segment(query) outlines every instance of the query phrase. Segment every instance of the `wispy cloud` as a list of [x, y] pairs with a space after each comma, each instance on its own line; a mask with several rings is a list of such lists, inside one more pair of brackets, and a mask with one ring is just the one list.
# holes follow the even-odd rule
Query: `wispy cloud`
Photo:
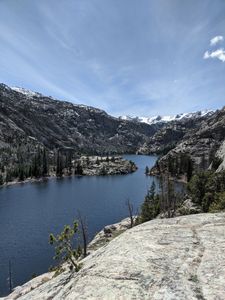
[[[211, 52], [207, 50], [204, 54], [203, 57], [205, 59], [214, 58], [218, 59], [223, 62], [225, 62], [225, 52], [224, 48], [220, 48], [214, 51], [211, 51]], [[224, 39], [223, 36], [219, 35], [217, 36], [216, 36], [210, 40], [210, 46], [215, 46], [217, 43], [222, 42], [223, 42]]]
[[217, 49], [217, 50], [210, 53], [209, 51], [206, 51], [204, 54], [203, 58], [206, 59], [212, 58], [216, 58], [222, 61], [223, 62], [225, 62], [225, 51], [222, 47], [221, 49]]
[[223, 36], [219, 35], [217, 36], [216, 36], [210, 40], [210, 45], [213, 46], [214, 46], [218, 43], [223, 41], [224, 40]]
[[[225, 91], [224, 52], [225, 46], [224, 15], [220, 12], [225, 10], [225, 1], [218, 0], [219, 5], [210, 0], [200, 1], [190, 0], [185, 4], [181, 1], [148, 0], [138, 1], [110, 1], [91, 0], [93, 1], [73, 0], [62, 1], [46, 0], [0, 1], [0, 81], [13, 86], [22, 86], [57, 98], [81, 103], [102, 108], [114, 115], [129, 114], [148, 115], [177, 113], [211, 107], [218, 107], [224, 104]], [[210, 58], [214, 63], [205, 63]], [[209, 41], [204, 49], [205, 41]]]

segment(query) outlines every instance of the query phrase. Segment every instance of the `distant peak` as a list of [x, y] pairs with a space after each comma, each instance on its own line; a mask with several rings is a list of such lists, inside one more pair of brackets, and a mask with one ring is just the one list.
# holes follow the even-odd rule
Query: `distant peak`
[[148, 124], [165, 123], [178, 120], [187, 119], [194, 119], [206, 116], [206, 115], [210, 115], [215, 112], [212, 110], [202, 110], [204, 111], [199, 111], [188, 113], [182, 113], [174, 115], [168, 116], [163, 116], [159, 115], [151, 117], [147, 117], [129, 116], [120, 116], [119, 119], [132, 121], [135, 122], [147, 123]]

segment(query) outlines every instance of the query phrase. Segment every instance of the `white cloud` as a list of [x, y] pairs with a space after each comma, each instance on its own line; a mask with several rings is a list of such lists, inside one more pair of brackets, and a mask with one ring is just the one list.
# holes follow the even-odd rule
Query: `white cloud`
[[225, 62], [225, 50], [222, 48], [218, 49], [217, 50], [210, 53], [209, 51], [206, 51], [204, 54], [203, 58], [206, 59], [212, 58], [216, 58], [222, 61], [223, 62]]
[[222, 42], [224, 40], [223, 36], [216, 36], [210, 40], [210, 45], [213, 46], [220, 42]]

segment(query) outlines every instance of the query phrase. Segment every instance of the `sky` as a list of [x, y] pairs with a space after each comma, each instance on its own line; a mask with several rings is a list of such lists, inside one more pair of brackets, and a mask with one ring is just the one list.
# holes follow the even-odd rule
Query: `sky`
[[195, 111], [205, 109], [216, 109], [225, 106], [225, 0], [86, 0], [0, 0], [0, 81], [10, 86], [17, 86], [27, 88], [55, 98], [88, 105], [100, 108], [115, 116], [124, 115], [143, 116], [166, 115]]

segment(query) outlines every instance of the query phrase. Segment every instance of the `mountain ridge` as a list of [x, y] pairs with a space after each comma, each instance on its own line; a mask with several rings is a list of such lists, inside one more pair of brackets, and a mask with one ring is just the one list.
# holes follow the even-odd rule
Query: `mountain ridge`
[[181, 120], [186, 119], [194, 119], [206, 116], [208, 116], [212, 115], [215, 111], [210, 109], [204, 109], [206, 110], [192, 112], [188, 113], [182, 113], [174, 115], [169, 115], [163, 116], [159, 115], [151, 117], [147, 117], [131, 116], [120, 116], [118, 117], [122, 120], [127, 120], [137, 122], [146, 123], [150, 125], [158, 123], [164, 123]]
[[[191, 154], [195, 163], [199, 166], [199, 156], [203, 155], [207, 160], [207, 167], [211, 162], [208, 153], [212, 151], [216, 153], [225, 138], [223, 131], [225, 125], [224, 114], [224, 109], [213, 112], [209, 110], [202, 112], [178, 115], [175, 118], [165, 122], [161, 122], [159, 117], [155, 123], [149, 124], [142, 122], [129, 120], [125, 120], [111, 116], [104, 111], [100, 109], [80, 104], [76, 104], [66, 101], [57, 100], [51, 97], [34, 92], [19, 88], [11, 88], [4, 84], [0, 84], [0, 151], [4, 153], [0, 156], [0, 160], [7, 164], [15, 157], [14, 162], [18, 161], [18, 157], [21, 151], [31, 154], [35, 152], [39, 146], [44, 147], [51, 151], [55, 149], [73, 149], [76, 153], [91, 154], [118, 154], [127, 153], [150, 154], [158, 154], [163, 155], [160, 161], [164, 162], [167, 160], [168, 154], [172, 156], [182, 152]], [[6, 152], [10, 154], [6, 157]]]
[[20, 91], [12, 89], [4, 84], [0, 84], [0, 118], [1, 124], [0, 129], [0, 146], [13, 145], [24, 139], [26, 140], [30, 136], [50, 149], [61, 147], [74, 147], [77, 151], [98, 153], [105, 152], [114, 152], [119, 153], [130, 152], [134, 153], [143, 142], [152, 134], [157, 131], [158, 126], [150, 126], [147, 124], [137, 124], [119, 119], [109, 115], [103, 110], [92, 107], [54, 99], [50, 97], [39, 94], [33, 92], [28, 94], [26, 90]]

